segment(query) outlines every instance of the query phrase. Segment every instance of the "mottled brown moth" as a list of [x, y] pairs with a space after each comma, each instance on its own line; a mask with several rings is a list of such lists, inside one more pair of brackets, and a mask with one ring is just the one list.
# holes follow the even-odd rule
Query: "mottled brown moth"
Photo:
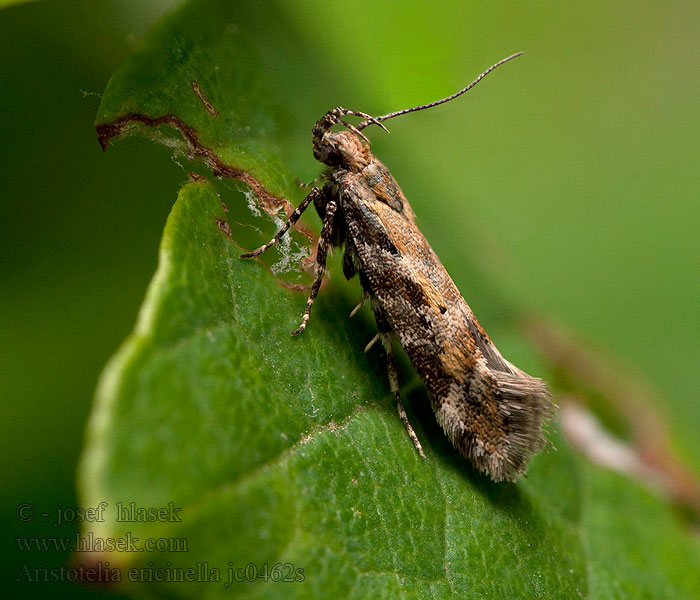
[[[546, 444], [542, 425], [553, 407], [545, 383], [523, 372], [503, 358], [482, 327], [417, 226], [410, 205], [387, 167], [371, 153], [369, 142], [361, 130], [372, 123], [386, 129], [381, 122], [400, 115], [442, 104], [468, 91], [495, 68], [522, 53], [514, 54], [493, 65], [462, 90], [441, 100], [377, 117], [339, 107], [328, 111], [313, 127], [313, 156], [327, 167], [324, 187], [314, 187], [270, 242], [241, 257], [256, 257], [278, 242], [312, 202], [323, 222], [315, 263], [315, 276], [299, 328], [292, 335], [300, 334], [305, 328], [326, 269], [328, 247], [344, 245], [343, 272], [348, 280], [357, 273], [363, 290], [363, 300], [351, 315], [369, 298], [379, 332], [369, 345], [380, 339], [387, 353], [389, 381], [401, 420], [420, 455], [425, 457], [420, 442], [409, 422], [401, 399], [392, 339], [395, 335], [425, 384], [437, 420], [456, 449], [495, 481], [514, 480], [519, 473], [524, 473], [529, 459]], [[354, 127], [343, 119], [349, 114], [366, 120]], [[331, 131], [340, 123], [346, 130]]]

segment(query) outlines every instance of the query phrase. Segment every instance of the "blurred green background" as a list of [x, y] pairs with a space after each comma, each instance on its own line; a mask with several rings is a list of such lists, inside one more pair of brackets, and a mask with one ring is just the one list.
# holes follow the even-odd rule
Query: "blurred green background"
[[[564, 322], [602, 353], [630, 366], [662, 392], [676, 450], [696, 472], [700, 472], [700, 408], [694, 376], [700, 362], [700, 272], [698, 191], [700, 187], [700, 54], [697, 50], [700, 10], [698, 2], [536, 3], [430, 3], [430, 9], [396, 2], [279, 2], [279, 18], [289, 24], [290, 35], [303, 38], [320, 65], [316, 87], [329, 80], [345, 94], [327, 102], [379, 113], [430, 100], [453, 91], [497, 59], [520, 49], [528, 53], [481, 84], [459, 110], [453, 105], [394, 121], [391, 136], [373, 135], [374, 152], [387, 163], [408, 196], [435, 196], [432, 214], [419, 214], [419, 223], [438, 253], [446, 238], [464, 239], [465, 257], [496, 282], [512, 302]], [[0, 10], [0, 46], [3, 192], [0, 204], [0, 384], [3, 394], [0, 506], [4, 580], [13, 582], [22, 565], [62, 564], [66, 553], [19, 553], [15, 537], [69, 535], [77, 530], [75, 523], [53, 528], [48, 521], [19, 522], [14, 512], [25, 501], [44, 512], [75, 505], [74, 472], [96, 381], [106, 361], [130, 330], [156, 263], [157, 245], [168, 211], [186, 175], [166, 149], [133, 137], [102, 154], [92, 128], [100, 94], [114, 69], [129, 56], [144, 31], [178, 2], [121, 1], [101, 2], [37, 2]], [[21, 594], [91, 596], [94, 592], [56, 583], [17, 587]], [[309, 153], [294, 159], [303, 180], [311, 180], [319, 171]], [[440, 189], [463, 188], [464, 204], [446, 207]], [[431, 189], [425, 189], [424, 170], [440, 173]], [[309, 81], [289, 93], [299, 102]], [[356, 106], [356, 99], [376, 98], [376, 106]], [[460, 282], [461, 265], [449, 264], [450, 273]], [[473, 306], [478, 315], [489, 308]]]

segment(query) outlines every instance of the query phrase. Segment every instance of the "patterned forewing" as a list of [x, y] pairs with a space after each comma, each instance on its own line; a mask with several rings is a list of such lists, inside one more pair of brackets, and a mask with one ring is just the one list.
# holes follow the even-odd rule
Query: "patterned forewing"
[[[369, 168], [362, 172], [341, 171], [336, 174], [341, 206], [352, 242], [357, 252], [362, 277], [418, 373], [425, 383], [438, 421], [456, 448], [473, 462], [478, 469], [488, 473], [496, 480], [513, 479], [516, 473], [523, 471], [531, 453], [542, 445], [540, 431], [545, 409], [542, 398], [546, 393], [542, 384], [505, 361], [481, 327], [429, 244], [414, 223], [412, 210], [388, 170], [375, 158]], [[503, 385], [510, 386], [504, 395]]]

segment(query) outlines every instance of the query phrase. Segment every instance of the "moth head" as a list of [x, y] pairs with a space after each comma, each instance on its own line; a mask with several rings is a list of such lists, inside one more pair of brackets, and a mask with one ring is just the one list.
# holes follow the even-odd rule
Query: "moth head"
[[359, 137], [350, 131], [336, 131], [334, 132], [327, 132], [322, 139], [322, 152], [325, 152], [326, 161], [321, 161], [332, 166], [330, 161], [335, 161], [339, 160], [341, 162], [333, 162], [333, 165], [343, 164], [352, 170], [359, 170], [365, 167], [369, 162], [371, 155], [369, 147], [363, 145]]
[[[343, 165], [353, 168], [360, 168], [366, 165], [369, 159], [369, 148], [362, 144], [361, 139], [369, 144], [369, 141], [360, 130], [344, 120], [343, 117], [348, 114], [362, 117], [373, 121], [373, 117], [361, 112], [338, 107], [329, 111], [320, 119], [316, 123], [313, 129], [313, 149], [316, 160], [332, 167]], [[332, 126], [342, 124], [348, 129], [344, 131], [332, 131]], [[385, 129], [381, 123], [377, 123]]]

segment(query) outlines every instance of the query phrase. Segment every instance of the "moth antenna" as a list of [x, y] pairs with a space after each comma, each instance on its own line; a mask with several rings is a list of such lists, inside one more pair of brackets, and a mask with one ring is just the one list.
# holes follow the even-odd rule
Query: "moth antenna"
[[315, 123], [312, 131], [314, 148], [321, 147], [323, 137], [334, 125], [341, 123], [354, 133], [362, 138], [369, 144], [369, 141], [365, 135], [360, 132], [360, 129], [344, 121], [342, 117], [346, 115], [353, 115], [366, 119], [365, 124], [374, 123], [383, 129], [388, 132], [388, 129], [380, 122], [370, 115], [362, 112], [343, 108], [344, 107], [337, 107], [330, 110]]
[[340, 122], [343, 125], [351, 131], [363, 139], [368, 144], [370, 144], [369, 139], [359, 130], [354, 126], [346, 121], [341, 119]]
[[370, 124], [376, 124], [388, 133], [390, 131], [380, 122], [380, 118], [375, 118], [368, 114], [358, 111], [349, 110], [345, 110], [345, 113], [364, 118], [366, 121], [360, 124], [362, 125], [355, 128], [358, 130], [358, 131], [363, 128]]
[[[356, 130], [361, 130], [371, 124], [376, 124], [381, 125], [381, 121], [412, 112], [431, 108], [450, 101], [467, 92], [483, 79], [487, 75], [495, 69], [505, 63], [525, 53], [520, 51], [505, 58], [499, 61], [480, 74], [476, 79], [460, 90], [451, 95], [436, 101], [426, 104], [420, 105], [386, 114], [381, 116], [369, 118], [356, 126]], [[350, 113], [354, 115], [359, 113]], [[364, 116], [360, 114], [357, 116]]]

